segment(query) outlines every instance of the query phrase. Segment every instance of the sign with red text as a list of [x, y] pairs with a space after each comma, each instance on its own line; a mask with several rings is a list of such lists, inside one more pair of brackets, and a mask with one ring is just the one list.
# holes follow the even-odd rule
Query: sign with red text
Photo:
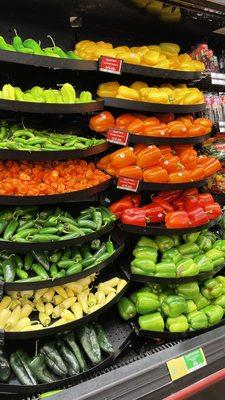
[[99, 71], [119, 75], [123, 72], [122, 71], [123, 60], [115, 58], [105, 56], [101, 56], [99, 60]]
[[135, 192], [137, 192], [139, 186], [139, 182], [141, 182], [137, 179], [125, 177], [120, 176], [118, 179], [117, 184], [117, 188], [120, 189]]
[[126, 146], [129, 138], [129, 132], [128, 132], [113, 128], [109, 128], [107, 132], [107, 141], [111, 143], [120, 145], [125, 146]]

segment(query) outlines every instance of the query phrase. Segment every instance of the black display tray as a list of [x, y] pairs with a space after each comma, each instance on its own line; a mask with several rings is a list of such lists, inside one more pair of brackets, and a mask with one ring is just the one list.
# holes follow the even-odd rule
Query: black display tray
[[142, 143], [147, 145], [151, 145], [152, 144], [161, 146], [166, 145], [175, 146], [173, 145], [182, 144], [196, 144], [201, 143], [208, 139], [211, 135], [211, 133], [205, 135], [193, 137], [185, 137], [181, 138], [175, 137], [154, 137], [139, 135], [129, 134], [128, 144], [137, 144]]
[[96, 111], [100, 111], [104, 109], [104, 100], [98, 100], [93, 102], [87, 103], [64, 104], [46, 103], [27, 102], [12, 100], [6, 100], [0, 99], [0, 110], [16, 112], [27, 113], [50, 114], [66, 114], [83, 113], [87, 113]]
[[108, 143], [103, 143], [98, 145], [93, 146], [87, 149], [82, 149], [55, 151], [48, 151], [44, 150], [38, 151], [11, 150], [5, 149], [0, 149], [0, 160], [17, 160], [40, 161], [63, 160], [71, 159], [84, 158], [96, 155], [108, 150], [109, 146]]
[[[98, 61], [84, 60], [66, 59], [46, 56], [25, 54], [20, 52], [15, 52], [3, 50], [0, 50], [0, 62], [6, 62], [39, 67], [46, 67], [56, 69], [81, 70], [88, 71], [98, 71]], [[155, 68], [146, 66], [123, 63], [122, 72], [126, 73], [143, 75], [144, 76], [158, 77], [166, 79], [187, 80], [199, 80], [202, 76], [202, 72], [193, 72], [173, 70], [168, 70], [160, 68]]]
[[[110, 310], [113, 305], [117, 303], [121, 296], [125, 293], [128, 288], [129, 284], [125, 274], [120, 270], [118, 268], [114, 268], [109, 271], [105, 270], [100, 274], [98, 278], [93, 284], [95, 286], [99, 283], [115, 277], [116, 276], [127, 280], [126, 286], [110, 301], [102, 307], [96, 311], [90, 314], [88, 314], [81, 318], [72, 322], [71, 322], [51, 328], [51, 326], [45, 328], [41, 330], [34, 331], [14, 332], [6, 332], [3, 330], [1, 331], [4, 336], [4, 340], [5, 339], [13, 340], [11, 339], [20, 340], [31, 338], [33, 339], [43, 337], [70, 330], [95, 320], [100, 316], [109, 310]], [[33, 315], [34, 320], [38, 319]]]
[[48, 195], [34, 196], [18, 196], [0, 195], [0, 205], [37, 205], [54, 204], [70, 202], [77, 202], [84, 201], [88, 198], [90, 198], [95, 195], [103, 191], [107, 188], [112, 184], [112, 179], [108, 179], [108, 180], [90, 188], [85, 189], [73, 192], [69, 192], [61, 194]]
[[147, 102], [135, 101], [123, 99], [107, 97], [104, 100], [104, 105], [111, 107], [124, 109], [131, 110], [151, 112], [157, 112], [170, 113], [168, 112], [177, 113], [193, 113], [203, 111], [206, 109], [205, 103], [201, 104], [191, 105], [183, 105], [165, 104], [151, 103]]
[[81, 236], [77, 238], [67, 240], [63, 240], [51, 242], [28, 242], [26, 243], [0, 240], [0, 250], [9, 250], [13, 252], [25, 252], [35, 250], [53, 250], [75, 246], [79, 244], [85, 243], [102, 236], [112, 230], [116, 224], [116, 220], [104, 226], [104, 227], [99, 230], [88, 235]]
[[172, 341], [182, 339], [188, 339], [202, 334], [210, 331], [219, 327], [225, 323], [225, 317], [221, 322], [205, 329], [193, 331], [184, 332], [178, 333], [174, 333], [167, 331], [162, 332], [158, 332], [142, 330], [139, 327], [138, 323], [135, 321], [130, 322], [131, 325], [134, 330], [139, 337], [153, 339], [158, 339]]
[[216, 225], [219, 220], [220, 217], [217, 218], [205, 224], [199, 226], [187, 228], [167, 228], [164, 226], [159, 224], [151, 225], [153, 226], [150, 225], [146, 227], [137, 226], [126, 224], [122, 224], [120, 221], [118, 225], [122, 231], [135, 234], [151, 236], [150, 235], [156, 236], [154, 235], [168, 235], [166, 236], [175, 235], [182, 235], [188, 233], [197, 232], [203, 230], [208, 229]]
[[115, 246], [115, 252], [106, 260], [91, 268], [87, 268], [80, 272], [79, 273], [64, 277], [63, 278], [51, 279], [35, 282], [19, 282], [21, 281], [13, 282], [0, 282], [0, 287], [4, 290], [9, 291], [32, 290], [43, 288], [56, 286], [63, 285], [70, 282], [75, 282], [75, 281], [90, 275], [94, 273], [99, 272], [104, 269], [116, 260], [122, 252], [124, 248], [124, 244], [117, 237], [116, 233], [112, 233], [111, 238]]
[[[99, 322], [103, 327], [113, 347], [114, 351], [110, 356], [105, 354], [101, 363], [95, 366], [90, 365], [88, 370], [75, 376], [70, 377], [62, 379], [59, 378], [58, 380], [49, 384], [25, 385], [20, 384], [15, 376], [13, 376], [8, 383], [0, 383], [0, 392], [5, 393], [25, 394], [27, 395], [38, 394], [58, 389], [63, 389], [67, 386], [74, 385], [80, 381], [85, 378], [88, 379], [91, 374], [95, 373], [101, 369], [113, 363], [114, 361], [126, 347], [129, 343], [133, 332], [133, 330], [128, 322], [123, 321], [119, 318], [116, 310], [110, 314], [110, 318], [104, 317], [104, 316], [99, 319]], [[28, 350], [26, 342], [25, 344], [20, 343], [19, 348], [24, 348], [25, 352]], [[35, 341], [32, 346], [33, 354], [35, 354]], [[8, 350], [6, 347], [6, 351]]]

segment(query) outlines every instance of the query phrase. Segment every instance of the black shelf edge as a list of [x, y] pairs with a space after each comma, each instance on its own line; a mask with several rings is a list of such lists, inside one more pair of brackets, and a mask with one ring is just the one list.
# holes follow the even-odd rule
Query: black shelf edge
[[0, 110], [25, 113], [49, 114], [66, 114], [83, 113], [87, 113], [96, 111], [100, 111], [104, 109], [104, 100], [99, 100], [88, 103], [63, 104], [47, 103], [26, 102], [13, 100], [4, 100], [0, 99]]
[[22, 160], [35, 161], [42, 161], [61, 160], [83, 158], [96, 155], [108, 150], [110, 144], [106, 143], [104, 143], [91, 147], [87, 149], [80, 149], [56, 151], [47, 151], [43, 150], [37, 151], [13, 150], [4, 149], [0, 149], [0, 160], [19, 160], [24, 161]]
[[124, 248], [124, 244], [120, 242], [112, 232], [111, 239], [116, 245], [116, 249], [114, 253], [105, 261], [100, 263], [94, 267], [85, 269], [78, 273], [68, 276], [62, 278], [45, 280], [36, 282], [0, 282], [0, 287], [2, 284], [3, 290], [9, 291], [32, 290], [63, 285], [70, 282], [74, 282], [80, 279], [88, 276], [94, 273], [99, 272], [107, 267], [117, 259], [122, 252]]
[[219, 220], [220, 217], [217, 218], [211, 221], [206, 224], [194, 227], [186, 228], [167, 228], [163, 226], [157, 226], [157, 224], [151, 226], [143, 227], [125, 224], [119, 223], [118, 225], [121, 230], [125, 232], [142, 235], [168, 235], [166, 236], [175, 235], [182, 235], [188, 233], [197, 232], [206, 229], [208, 229], [216, 225]]
[[37, 205], [54, 204], [70, 202], [78, 202], [83, 201], [103, 191], [107, 188], [111, 186], [112, 182], [112, 179], [108, 179], [108, 180], [90, 188], [73, 192], [69, 192], [61, 194], [48, 195], [34, 196], [16, 196], [0, 195], [0, 205]]
[[56, 241], [54, 242], [27, 242], [27, 243], [8, 241], [0, 240], [0, 250], [10, 250], [14, 252], [18, 251], [19, 252], [25, 252], [35, 250], [54, 250], [62, 248], [66, 248], [72, 246], [74, 246], [91, 241], [96, 238], [100, 237], [114, 229], [117, 221], [113, 221], [102, 228], [98, 231], [92, 233], [88, 235], [81, 236], [73, 239]]
[[179, 144], [198, 144], [203, 142], [208, 139], [211, 135], [211, 133], [202, 136], [177, 138], [173, 137], [161, 137], [163, 138], [158, 137], [154, 137], [138, 135], [130, 134], [129, 136], [128, 143], [133, 144], [137, 144], [141, 143], [149, 145], [153, 144], [162, 146], [164, 145], [168, 145], [173, 146]]
[[152, 103], [137, 101], [115, 98], [108, 97], [104, 99], [104, 105], [106, 106], [131, 110], [151, 112], [160, 112], [167, 113], [165, 112], [182, 113], [193, 113], [203, 111], [206, 109], [205, 103], [201, 104], [191, 105], [182, 105], [164, 104]]
[[157, 77], [166, 79], [185, 80], [198, 80], [202, 79], [204, 75], [200, 72], [195, 72], [183, 71], [166, 69], [150, 67], [151, 66], [136, 65], [127, 63], [123, 63], [123, 67], [122, 72], [133, 74], [143, 75], [144, 76]]

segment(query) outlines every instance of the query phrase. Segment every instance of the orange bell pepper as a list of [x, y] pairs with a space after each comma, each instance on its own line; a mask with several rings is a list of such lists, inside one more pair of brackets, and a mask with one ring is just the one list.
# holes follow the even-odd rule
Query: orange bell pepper
[[208, 177], [214, 174], [222, 168], [220, 161], [216, 159], [212, 158], [210, 158], [210, 161], [206, 164], [203, 166], [204, 170], [205, 176]]
[[111, 166], [114, 168], [120, 168], [125, 167], [136, 163], [136, 158], [133, 152], [133, 148], [131, 147], [125, 147], [118, 150], [111, 154]]
[[118, 169], [112, 168], [109, 164], [105, 169], [105, 170], [109, 175], [114, 176], [116, 176], [120, 175], [118, 173]]
[[193, 117], [189, 115], [185, 115], [187, 116], [182, 116], [177, 118], [176, 121], [179, 122], [177, 121], [184, 123], [186, 127], [190, 128], [191, 126], [192, 128], [193, 121]]
[[94, 130], [96, 132], [106, 132], [109, 128], [113, 128], [115, 124], [115, 121], [113, 116], [110, 112], [106, 111], [104, 111], [94, 116], [90, 119], [89, 124], [90, 129]]
[[175, 118], [174, 114], [170, 113], [166, 114], [158, 114], [154, 116], [161, 122], [159, 123], [163, 123], [167, 124], [175, 120]]
[[185, 168], [181, 165], [179, 158], [176, 156], [171, 155], [173, 154], [166, 154], [163, 159], [162, 163], [162, 167], [166, 169], [168, 173], [177, 172], [181, 171]]
[[[194, 125], [190, 128], [188, 132], [188, 136], [194, 137], [195, 136], [201, 136], [206, 134], [207, 132], [207, 128], [204, 126], [200, 124], [198, 125]], [[210, 130], [211, 132], [211, 127]]]
[[172, 148], [169, 146], [160, 146], [159, 149], [162, 155], [171, 154], [172, 154]]
[[101, 169], [105, 169], [106, 166], [110, 164], [111, 160], [111, 154], [110, 154], [108, 155], [107, 155], [99, 160], [97, 163], [97, 167]]
[[159, 118], [158, 120], [156, 117], [149, 117], [150, 118], [146, 118], [144, 121], [144, 125], [147, 127], [152, 127], [159, 126], [160, 124]]
[[183, 145], [177, 145], [173, 146], [173, 150], [175, 151], [176, 155], [180, 156], [181, 153], [186, 150], [193, 149], [193, 145], [191, 144], [187, 144]]
[[207, 156], [204, 155], [199, 157], [198, 156], [197, 165], [203, 166], [203, 167], [210, 162], [211, 158]]
[[120, 129], [127, 129], [128, 125], [136, 118], [131, 114], [125, 113], [127, 114], [123, 114], [117, 118], [115, 122], [117, 128], [118, 127]]
[[124, 167], [119, 169], [117, 173], [119, 174], [116, 176], [120, 176], [137, 179], [142, 179], [143, 175], [143, 172], [141, 168], [136, 165], [129, 165], [131, 166]]
[[150, 137], [168, 137], [169, 135], [169, 130], [166, 124], [159, 124], [161, 125], [151, 127], [147, 126], [145, 126], [143, 134]]
[[147, 119], [148, 117], [146, 115], [139, 113], [134, 113], [132, 114], [134, 118], [137, 118], [142, 120], [143, 121]]
[[135, 145], [133, 149], [134, 151], [134, 155], [137, 156], [139, 152], [147, 148], [148, 146], [144, 144], [140, 143], [136, 145]]
[[187, 137], [188, 135], [188, 130], [185, 124], [177, 121], [175, 121], [168, 124], [168, 126], [170, 129], [170, 137]]
[[188, 149], [184, 151], [180, 154], [180, 161], [184, 166], [187, 169], [191, 170], [195, 168], [197, 164], [197, 152], [193, 149]]
[[190, 182], [191, 180], [191, 175], [189, 171], [185, 170], [181, 172], [176, 172], [169, 174], [169, 183], [173, 184], [177, 183], [181, 183]]
[[144, 124], [142, 120], [136, 118], [131, 121], [131, 123], [127, 126], [126, 130], [132, 134], [135, 134], [142, 135], [144, 131]]
[[148, 148], [144, 149], [137, 154], [137, 165], [141, 168], [148, 168], [159, 163], [161, 161], [162, 157], [161, 153], [158, 147], [152, 145], [146, 147]]
[[168, 174], [166, 170], [161, 167], [157, 166], [154, 167], [146, 169], [143, 173], [143, 178], [144, 182], [161, 183], [167, 183], [168, 181]]
[[197, 167], [191, 170], [190, 172], [191, 176], [191, 180], [194, 181], [198, 181], [204, 179], [205, 175], [204, 168], [200, 166], [197, 166]]
[[205, 127], [206, 129], [206, 134], [211, 132], [212, 128], [212, 121], [206, 118], [198, 118], [193, 121], [194, 126], [195, 125], [200, 125]]

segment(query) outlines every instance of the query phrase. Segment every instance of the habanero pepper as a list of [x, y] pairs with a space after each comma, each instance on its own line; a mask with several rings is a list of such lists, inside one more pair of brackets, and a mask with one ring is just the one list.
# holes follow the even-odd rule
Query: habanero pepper
[[121, 218], [122, 223], [125, 224], [139, 226], [145, 227], [146, 225], [146, 217], [145, 210], [141, 209], [143, 208], [134, 207], [123, 211]]

